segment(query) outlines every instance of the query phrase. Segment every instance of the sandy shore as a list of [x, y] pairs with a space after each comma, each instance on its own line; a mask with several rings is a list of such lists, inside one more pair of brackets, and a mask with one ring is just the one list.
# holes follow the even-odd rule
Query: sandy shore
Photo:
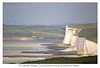
[[[61, 46], [54, 44], [42, 44], [42, 46], [45, 46], [49, 48], [49, 49], [53, 49], [50, 51], [43, 51], [39, 52], [27, 51], [25, 51], [21, 52], [25, 54], [26, 52], [26, 54], [29, 53], [32, 55], [22, 55], [24, 54], [20, 55], [6, 55], [6, 54], [2, 56], [5, 57], [10, 57], [14, 58], [17, 57], [21, 57], [34, 58], [44, 58], [48, 59], [49, 58], [62, 57], [82, 57], [78, 55], [77, 55], [75, 51], [71, 52], [63, 52], [59, 50], [63, 50], [67, 48], [65, 46]], [[34, 53], [38, 53], [38, 55], [34, 55]], [[41, 53], [44, 53], [42, 56]], [[39, 55], [39, 53], [40, 53], [40, 54]]]
[[[23, 59], [24, 62], [24, 59], [23, 58], [25, 58], [26, 61], [28, 61], [29, 60], [30, 61], [32, 58], [33, 60], [40, 60], [41, 58], [49, 59], [49, 58], [56, 58], [56, 57], [69, 57], [70, 58], [70, 57], [81, 57], [81, 56], [77, 55], [77, 52], [76, 51], [72, 51], [72, 52], [63, 52], [59, 50], [65, 50], [67, 48], [66, 46], [60, 46], [56, 44], [42, 44], [40, 45], [41, 47], [47, 47], [49, 49], [48, 51], [36, 51], [36, 52], [35, 51], [30, 51], [28, 50], [28, 51], [22, 51], [22, 52], [20, 52], [21, 54], [4, 54], [3, 57], [4, 58], [5, 62], [9, 60], [9, 63], [13, 61], [10, 61], [10, 60], [16, 60], [17, 59], [20, 58], [20, 59]], [[20, 62], [18, 61], [19, 64], [21, 61]], [[40, 59], [37, 58], [40, 58]], [[30, 58], [30, 59], [29, 58]], [[13, 62], [14, 62], [14, 61]], [[8, 62], [7, 62], [8, 63]]]
[[[77, 52], [76, 51], [72, 51], [72, 52], [63, 52], [59, 50], [63, 50], [67, 48], [67, 46], [65, 47], [65, 46], [60, 46], [56, 44], [41, 44], [41, 47], [48, 47], [48, 49], [52, 49], [50, 51], [38, 51], [38, 52], [34, 52], [34, 51], [23, 51], [21, 52], [22, 53], [22, 55], [10, 55], [9, 54], [7, 55], [7, 54], [4, 54], [3, 57], [45, 57], [45, 58], [52, 58], [52, 57], [81, 57], [77, 55]], [[27, 55], [27, 53], [31, 54], [31, 55]], [[38, 53], [38, 55], [35, 55], [36, 53]], [[23, 55], [24, 54], [24, 55]], [[25, 54], [26, 54], [26, 55]], [[40, 55], [39, 55], [40, 54]], [[43, 55], [42, 55], [43, 54]]]

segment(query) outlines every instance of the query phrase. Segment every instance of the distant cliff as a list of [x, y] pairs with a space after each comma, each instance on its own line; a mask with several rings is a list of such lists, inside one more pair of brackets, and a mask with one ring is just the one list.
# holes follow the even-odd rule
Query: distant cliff
[[[81, 37], [79, 37], [78, 34], [81, 30], [82, 29], [76, 28], [67, 27], [69, 26], [67, 24], [66, 27], [65, 35], [64, 39], [62, 43], [68, 45], [70, 44], [71, 46], [70, 47], [65, 49], [66, 50], [61, 50], [64, 51], [77, 51], [77, 55], [78, 54], [86, 56], [92, 56], [97, 55], [97, 43], [94, 42], [86, 39], [87, 38]], [[86, 33], [85, 31], [84, 35]], [[90, 34], [91, 36], [91, 33]]]
[[5, 36], [4, 35], [3, 40], [33, 40], [33, 38], [26, 37], [20, 36]]

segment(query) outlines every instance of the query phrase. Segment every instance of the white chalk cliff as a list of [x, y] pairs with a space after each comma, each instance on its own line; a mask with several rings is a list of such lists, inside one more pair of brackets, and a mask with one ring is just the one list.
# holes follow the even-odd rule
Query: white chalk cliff
[[66, 25], [66, 28], [65, 35], [64, 39], [62, 43], [65, 44], [71, 44], [71, 46], [72, 46], [76, 45], [78, 36], [78, 34], [80, 31], [80, 29], [68, 27], [68, 25]]
[[77, 35], [73, 35], [76, 34], [76, 30], [78, 29], [74, 28], [69, 28], [67, 24], [66, 27], [65, 35], [64, 39], [62, 43], [67, 44], [69, 44], [76, 45]]
[[87, 40], [84, 38], [79, 38], [77, 48], [77, 54], [88, 56], [90, 56], [97, 55], [97, 44], [94, 42]]
[[88, 39], [78, 37], [78, 33], [82, 30], [80, 29], [68, 27], [68, 24], [66, 27], [65, 35], [64, 39], [62, 43], [68, 45], [69, 44], [72, 46], [68, 48], [67, 48], [64, 50], [61, 51], [77, 51], [77, 55], [78, 54], [86, 56], [90, 56], [97, 55], [97, 43], [87, 40]]

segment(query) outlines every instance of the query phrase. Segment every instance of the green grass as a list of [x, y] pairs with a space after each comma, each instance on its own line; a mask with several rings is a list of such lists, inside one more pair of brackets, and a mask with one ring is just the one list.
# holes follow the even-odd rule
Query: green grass
[[97, 64], [97, 56], [88, 56], [90, 57], [86, 57], [72, 58], [62, 57], [49, 59], [36, 61], [29, 61], [21, 63], [22, 64]]
[[69, 25], [70, 27], [77, 28], [85, 29], [88, 28], [97, 28], [97, 23], [88, 23], [86, 24], [75, 24]]
[[82, 30], [79, 34], [80, 37], [85, 37], [87, 39], [97, 43], [97, 29], [95, 28], [90, 28], [86, 29], [82, 29]]
[[78, 37], [83, 37], [89, 40], [97, 43], [97, 23], [92, 23], [88, 24], [79, 24], [69, 25], [70, 27], [77, 28], [81, 28], [82, 30], [78, 35], [80, 36]]
[[4, 25], [3, 30], [3, 35], [6, 36], [22, 36], [31, 37], [32, 35], [36, 35], [38, 39], [40, 37], [41, 37], [45, 39], [60, 39], [64, 37], [64, 33], [63, 35], [64, 31], [60, 28], [53, 27], [39, 26], [16, 26], [8, 25]]

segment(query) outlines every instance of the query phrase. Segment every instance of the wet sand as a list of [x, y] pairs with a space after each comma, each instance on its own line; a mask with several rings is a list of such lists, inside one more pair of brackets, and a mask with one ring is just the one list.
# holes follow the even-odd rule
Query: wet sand
[[[15, 54], [3, 54], [4, 62], [5, 63], [9, 63], [13, 62], [16, 63], [20, 63], [24, 61], [34, 61], [47, 59], [51, 58], [60, 57], [81, 57], [79, 56], [78, 56], [76, 51], [68, 52], [63, 52], [60, 50], [64, 50], [69, 47], [64, 46], [60, 46], [55, 44], [45, 44], [47, 43], [43, 44], [45, 43], [38, 45], [40, 44], [34, 45], [32, 42], [32, 45], [30, 44], [27, 46], [28, 43], [21, 46], [28, 48], [29, 47], [36, 48], [37, 47], [41, 49], [39, 50], [34, 49], [36, 50], [34, 50], [30, 49], [32, 50], [27, 49], [27, 50], [18, 51], [18, 55], [17, 53]], [[19, 58], [23, 61], [17, 60], [15, 59], [18, 59]], [[16, 49], [18, 47], [22, 47], [19, 45], [17, 47], [16, 45]], [[12, 47], [14, 46], [12, 45], [8, 45]], [[42, 47], [43, 50], [41, 50]], [[15, 61], [12, 61], [13, 60]]]
[[[68, 52], [63, 52], [59, 50], [63, 50], [67, 48], [65, 47], [59, 46], [55, 44], [43, 44], [40, 46], [47, 47], [47, 48], [52, 50], [47, 51], [39, 51], [41, 52], [37, 51], [39, 52], [29, 51], [24, 51], [20, 52], [23, 54], [21, 55], [3, 55], [3, 57], [29, 57], [31, 58], [34, 57], [32, 58], [37, 57], [47, 58], [58, 57], [75, 57], [73, 56], [77, 57], [75, 56], [80, 57], [78, 56], [76, 51]], [[28, 54], [26, 53], [30, 54], [32, 55], [22, 55], [24, 54]], [[38, 55], [36, 55], [37, 52]], [[35, 54], [35, 55], [34, 56], [34, 54]]]

